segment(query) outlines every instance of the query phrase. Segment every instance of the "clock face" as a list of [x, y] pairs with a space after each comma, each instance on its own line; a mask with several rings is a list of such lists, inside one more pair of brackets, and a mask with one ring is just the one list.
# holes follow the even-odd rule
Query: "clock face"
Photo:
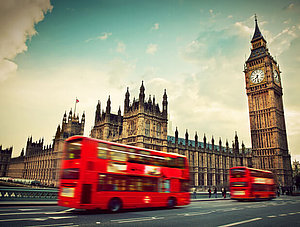
[[279, 83], [279, 75], [277, 71], [278, 70], [273, 70], [273, 74], [274, 80], [275, 82]]
[[256, 69], [258, 70], [253, 71], [250, 76], [250, 80], [251, 82], [256, 84], [262, 82], [262, 81], [264, 78], [264, 72], [260, 69]]

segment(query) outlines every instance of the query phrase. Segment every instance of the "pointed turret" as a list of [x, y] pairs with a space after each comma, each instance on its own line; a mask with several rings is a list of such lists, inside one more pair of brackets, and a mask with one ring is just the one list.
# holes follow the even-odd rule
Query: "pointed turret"
[[185, 139], [185, 145], [188, 146], [188, 136], [189, 138], [188, 130], [186, 128]]
[[219, 139], [219, 151], [222, 151], [222, 145], [221, 136]]
[[197, 149], [198, 145], [198, 136], [196, 131], [195, 133], [195, 146]]
[[140, 105], [144, 105], [145, 97], [145, 89], [143, 84], [143, 80], [142, 82], [142, 86], [141, 84], [139, 98]]
[[124, 114], [128, 112], [129, 108], [130, 98], [129, 100], [130, 94], [129, 93], [129, 89], [127, 86], [127, 90], [125, 95], [124, 108]]
[[163, 101], [162, 102], [163, 108], [162, 112], [164, 117], [167, 118], [167, 113], [168, 115], [167, 111], [168, 103], [167, 98], [166, 89], [164, 89]]
[[69, 113], [68, 120], [69, 122], [72, 118], [72, 107]]
[[238, 139], [237, 132], [235, 132], [235, 136], [234, 147], [234, 151], [235, 153], [239, 153], [239, 143]]
[[97, 122], [100, 121], [101, 117], [101, 103], [99, 99], [98, 102], [98, 103], [96, 107], [95, 120], [95, 126]]
[[206, 137], [205, 133], [203, 138], [204, 148], [206, 148]]
[[111, 110], [111, 106], [110, 95], [108, 98], [106, 109], [106, 115], [110, 114]]
[[66, 123], [67, 119], [66, 110], [63, 117], [63, 123]]
[[251, 41], [251, 43], [253, 43], [258, 40], [261, 39], [263, 39], [265, 43], [266, 41], [260, 31], [258, 24], [256, 14], [255, 16], [255, 31]]
[[176, 126], [175, 135], [175, 144], [177, 147], [178, 143], [178, 130]]
[[81, 123], [84, 124], [85, 122], [85, 112], [83, 112], [81, 120]]
[[211, 139], [212, 145], [212, 150], [214, 150], [214, 137], [212, 135], [212, 141]]

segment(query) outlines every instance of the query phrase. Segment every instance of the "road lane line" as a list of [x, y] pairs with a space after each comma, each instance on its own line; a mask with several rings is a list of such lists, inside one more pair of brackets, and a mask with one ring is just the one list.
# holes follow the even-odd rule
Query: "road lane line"
[[24, 211], [29, 211], [42, 210], [40, 209], [19, 209], [17, 210]]
[[246, 220], [238, 222], [227, 224], [219, 226], [220, 227], [228, 227], [242, 224], [255, 221], [263, 219], [261, 218], [254, 218], [252, 219]]
[[54, 212], [47, 212], [44, 214], [60, 214], [69, 212], [73, 210], [75, 210], [75, 208], [71, 208], [66, 210]]
[[28, 227], [42, 227], [57, 226], [72, 226], [75, 224], [73, 223], [61, 223], [59, 224], [51, 224], [43, 225], [39, 225], [25, 226]]
[[297, 214], [293, 212], [292, 212], [288, 214], [291, 215]]
[[287, 216], [287, 214], [279, 214], [279, 216]]
[[61, 217], [48, 217], [48, 218], [56, 220], [59, 219], [73, 218], [76, 218], [78, 216], [65, 216]]
[[157, 220], [164, 219], [164, 217], [143, 217], [139, 218], [136, 218], [122, 219], [110, 220], [113, 222], [122, 223], [137, 222], [144, 221], [148, 221]]
[[278, 216], [272, 215], [266, 217], [272, 218], [276, 218]]
[[17, 221], [29, 221], [27, 220], [32, 221], [44, 221], [48, 219], [49, 218], [25, 218], [21, 219], [12, 219], [0, 220], [0, 222], [4, 222]]

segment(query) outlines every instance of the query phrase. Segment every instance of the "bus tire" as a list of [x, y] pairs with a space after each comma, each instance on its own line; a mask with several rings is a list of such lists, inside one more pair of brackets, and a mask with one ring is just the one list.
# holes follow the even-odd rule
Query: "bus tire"
[[113, 213], [120, 211], [122, 207], [122, 201], [118, 198], [113, 198], [109, 201], [108, 206], [108, 208], [110, 212], [115, 212]]
[[170, 197], [169, 199], [168, 197], [167, 206], [169, 208], [174, 208], [175, 207], [177, 203], [176, 202], [176, 198], [172, 197]]

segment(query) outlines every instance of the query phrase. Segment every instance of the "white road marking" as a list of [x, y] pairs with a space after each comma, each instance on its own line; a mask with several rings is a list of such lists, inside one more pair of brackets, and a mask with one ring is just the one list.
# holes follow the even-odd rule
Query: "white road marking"
[[178, 214], [176, 215], [183, 216], [190, 216], [203, 215], [213, 213], [217, 211], [210, 211], [208, 212], [194, 212], [188, 213]]
[[19, 209], [17, 210], [24, 211], [28, 211], [41, 210], [39, 209]]
[[1, 213], [0, 215], [4, 216], [7, 215], [20, 215], [35, 214], [46, 214], [43, 212], [23, 212], [21, 213]]
[[287, 216], [287, 214], [279, 214], [279, 216]]
[[71, 208], [66, 210], [55, 212], [47, 212], [44, 214], [60, 214], [69, 212], [73, 210], [75, 210], [75, 208]]
[[293, 212], [292, 212], [288, 214], [291, 215], [297, 214]]
[[110, 220], [113, 222], [122, 223], [135, 222], [146, 221], [150, 221], [155, 220], [164, 219], [164, 217], [143, 217], [139, 218], [134, 218], [124, 219]]
[[28, 227], [41, 227], [56, 226], [72, 226], [75, 224], [73, 223], [62, 223], [60, 224], [54, 224], [40, 225], [36, 226], [38, 225], [30, 226], [25, 226]]
[[56, 220], [56, 219], [60, 219], [71, 218], [75, 218], [78, 216], [63, 216], [61, 217], [48, 217], [48, 218]]
[[252, 219], [246, 220], [238, 222], [228, 224], [219, 226], [220, 227], [228, 227], [242, 224], [255, 221], [263, 219], [261, 218], [254, 218]]
[[101, 222], [96, 222], [96, 224], [101, 224]]
[[33, 221], [31, 220], [36, 221], [44, 221], [48, 219], [49, 218], [25, 218], [21, 219], [12, 219], [0, 220], [0, 222], [4, 222], [17, 221], [25, 221], [29, 220]]
[[274, 215], [271, 215], [266, 217], [273, 218], [278, 217]]

